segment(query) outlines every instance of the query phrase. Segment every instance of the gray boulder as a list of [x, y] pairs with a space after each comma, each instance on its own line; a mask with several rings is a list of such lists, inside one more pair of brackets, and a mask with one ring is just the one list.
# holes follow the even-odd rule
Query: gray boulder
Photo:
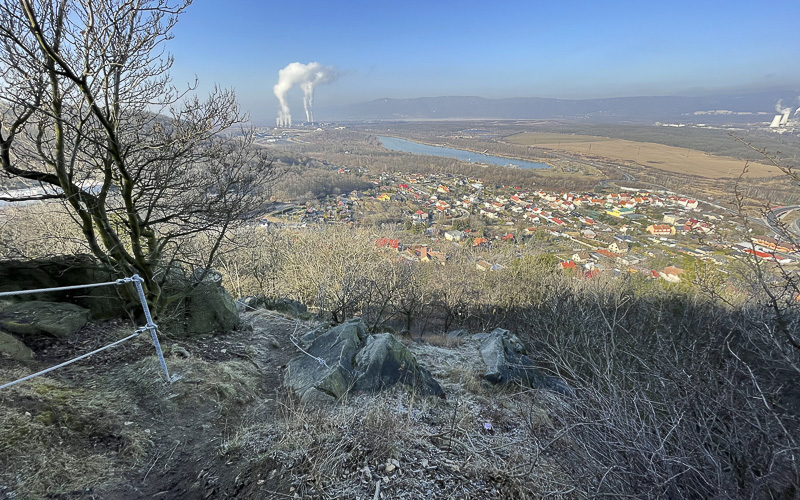
[[410, 352], [406, 346], [390, 333], [379, 333], [368, 337], [366, 343], [356, 356], [355, 363], [358, 374], [354, 387], [356, 391], [371, 392], [376, 392], [400, 383], [411, 387], [422, 395], [443, 396], [444, 392], [428, 371], [419, 366], [414, 355]]
[[450, 339], [456, 339], [466, 337], [470, 334], [469, 333], [468, 331], [463, 329], [456, 329], [458, 330], [454, 330], [447, 333], [447, 337]]
[[[306, 349], [309, 355], [301, 354], [292, 359], [288, 364], [283, 383], [295, 392], [303, 403], [319, 400], [336, 400], [346, 394], [351, 388], [356, 375], [354, 364], [356, 355], [367, 339], [366, 327], [360, 319], [351, 319], [329, 330], [315, 339], [311, 345]], [[325, 363], [321, 363], [315, 358], [323, 359]]]
[[185, 321], [183, 331], [174, 333], [184, 336], [193, 336], [229, 332], [235, 329], [239, 324], [239, 317], [234, 300], [231, 296], [222, 286], [222, 279], [221, 274], [210, 269], [203, 277], [202, 272], [196, 271], [192, 277], [193, 286], [183, 300], [185, 311]]
[[[118, 278], [113, 271], [102, 265], [91, 255], [77, 255], [75, 256], [58, 256], [33, 260], [19, 261], [10, 260], [0, 261], [0, 292], [72, 286], [114, 281]], [[44, 292], [36, 294], [11, 296], [17, 301], [28, 301], [33, 300], [53, 302], [66, 302], [73, 303], [90, 310], [92, 319], [100, 320], [118, 317], [127, 317], [126, 306], [127, 301], [126, 296], [131, 297], [132, 290], [129, 284], [125, 287], [111, 285], [102, 287]]]
[[482, 337], [483, 341], [480, 347], [480, 352], [487, 369], [483, 376], [485, 380], [495, 385], [516, 384], [537, 389], [545, 389], [568, 395], [574, 395], [573, 390], [564, 382], [556, 377], [548, 376], [536, 367], [528, 356], [526, 348], [517, 336], [505, 330], [499, 328]]
[[24, 343], [14, 336], [0, 330], [0, 359], [7, 357], [19, 361], [28, 361], [34, 359], [34, 353]]
[[51, 335], [61, 339], [68, 337], [76, 332], [88, 322], [90, 311], [84, 308], [74, 304], [56, 302], [34, 301], [7, 304], [0, 312], [0, 328], [8, 332], [22, 337], [44, 335]]
[[[307, 349], [308, 354], [299, 354], [288, 363], [283, 383], [300, 398], [302, 403], [329, 402], [337, 400], [349, 392], [376, 392], [400, 383], [411, 386], [422, 394], [444, 396], [442, 389], [429, 373], [418, 365], [415, 358], [405, 346], [389, 333], [368, 336], [366, 327], [360, 319], [351, 319], [316, 337]], [[322, 365], [315, 357], [325, 361]]]

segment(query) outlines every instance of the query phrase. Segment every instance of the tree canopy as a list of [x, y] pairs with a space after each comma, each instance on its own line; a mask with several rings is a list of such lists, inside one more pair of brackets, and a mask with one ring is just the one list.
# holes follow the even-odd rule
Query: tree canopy
[[[165, 43], [172, 38], [171, 31], [191, 1], [151, 0], [18, 0], [0, 4], [0, 172], [37, 189], [25, 197], [4, 198], [8, 201], [56, 199], [66, 204], [82, 232], [88, 249], [96, 258], [126, 275], [137, 273], [144, 278], [151, 300], [157, 305], [168, 299], [162, 296], [163, 273], [158, 273], [176, 261], [193, 266], [209, 267], [225, 234], [259, 206], [277, 172], [263, 151], [254, 147], [252, 131], [244, 127], [248, 118], [239, 110], [234, 92], [217, 88], [205, 99], [198, 98], [192, 84], [181, 90], [171, 83], [169, 71], [174, 60], [166, 52]], [[199, 235], [206, 241], [201, 253], [190, 241]]]

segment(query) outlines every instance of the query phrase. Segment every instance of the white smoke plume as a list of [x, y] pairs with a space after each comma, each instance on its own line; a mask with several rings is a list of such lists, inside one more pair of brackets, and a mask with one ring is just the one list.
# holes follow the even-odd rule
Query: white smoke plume
[[782, 114], [791, 113], [792, 109], [791, 107], [785, 108], [782, 105], [782, 101], [780, 98], [775, 105], [775, 109], [777, 113]]
[[276, 123], [278, 127], [290, 127], [292, 123], [291, 113], [286, 98], [288, 93], [294, 85], [298, 85], [303, 92], [303, 102], [307, 122], [313, 123], [313, 104], [314, 90], [318, 85], [334, 81], [338, 75], [333, 67], [325, 67], [317, 62], [303, 64], [295, 61], [279, 71], [278, 82], [273, 86], [273, 91], [279, 102], [279, 108]]

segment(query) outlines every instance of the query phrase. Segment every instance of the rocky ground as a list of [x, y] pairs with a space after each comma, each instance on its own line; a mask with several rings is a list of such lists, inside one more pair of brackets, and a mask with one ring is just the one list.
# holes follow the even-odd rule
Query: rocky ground
[[[150, 340], [144, 336], [42, 377], [0, 391], [0, 499], [51, 498], [139, 499], [144, 498], [513, 498], [581, 496], [570, 474], [568, 445], [545, 409], [564, 398], [556, 392], [490, 385], [481, 377], [487, 369], [480, 352], [481, 342], [472, 336], [402, 339], [421, 367], [430, 372], [444, 391], [445, 398], [424, 395], [401, 384], [380, 393], [349, 394], [334, 404], [302, 404], [282, 384], [289, 360], [301, 354], [290, 338], [298, 339], [320, 325], [267, 311], [243, 313], [244, 327], [229, 335], [164, 341], [168, 367], [182, 378], [171, 385], [163, 383]], [[65, 341], [43, 341], [33, 346], [37, 360], [27, 363], [0, 360], [0, 382], [9, 381], [125, 336], [134, 327], [121, 321], [88, 326]]]

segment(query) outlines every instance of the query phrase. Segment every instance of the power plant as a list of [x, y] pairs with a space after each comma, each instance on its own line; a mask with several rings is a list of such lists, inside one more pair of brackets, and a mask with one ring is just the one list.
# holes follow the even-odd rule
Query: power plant
[[800, 106], [792, 113], [792, 107], [783, 108], [781, 99], [776, 104], [775, 110], [778, 112], [773, 118], [769, 126], [770, 129], [785, 129], [788, 127], [792, 127], [796, 125], [797, 120], [795, 119], [800, 111]]
[[313, 123], [313, 107], [314, 89], [319, 85], [332, 82], [337, 78], [337, 71], [331, 67], [325, 67], [316, 62], [305, 64], [295, 61], [279, 71], [278, 82], [273, 86], [273, 91], [279, 102], [278, 114], [276, 121], [276, 127], [291, 127], [292, 119], [287, 100], [287, 94], [294, 85], [298, 85], [303, 93], [303, 103], [307, 122]]

